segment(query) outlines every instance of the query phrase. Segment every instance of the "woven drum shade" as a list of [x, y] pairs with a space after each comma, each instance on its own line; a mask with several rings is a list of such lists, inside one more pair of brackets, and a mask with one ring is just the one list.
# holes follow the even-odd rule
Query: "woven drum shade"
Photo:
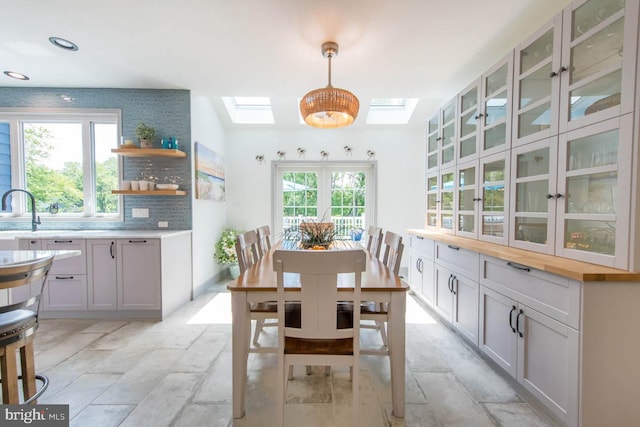
[[314, 90], [306, 94], [300, 101], [300, 111], [306, 123], [311, 126], [321, 128], [336, 128], [350, 125], [356, 119], [359, 109], [359, 102], [356, 96], [347, 90], [331, 87], [327, 87]]

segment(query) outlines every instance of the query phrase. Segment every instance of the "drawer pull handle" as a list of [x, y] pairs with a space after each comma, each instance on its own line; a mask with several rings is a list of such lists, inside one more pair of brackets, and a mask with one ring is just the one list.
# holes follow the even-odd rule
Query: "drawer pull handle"
[[447, 244], [448, 248], [455, 250], [459, 250], [460, 248], [456, 246], [452, 245], [448, 245]]
[[129, 243], [147, 243], [147, 240], [129, 240]]
[[74, 241], [70, 240], [54, 240], [54, 243], [71, 243]]
[[423, 240], [425, 238], [422, 236], [416, 236], [417, 239]]
[[520, 320], [520, 316], [524, 314], [524, 310], [520, 309], [517, 316], [516, 321], [516, 329], [519, 336], [519, 337], [523, 337], [523, 333], [520, 330], [519, 324]]
[[530, 272], [531, 270], [529, 267], [521, 266], [518, 265], [510, 262], [508, 262], [507, 265], [515, 269], [523, 271]]
[[74, 276], [55, 276], [56, 280], [70, 280], [74, 279]]
[[509, 325], [512, 330], [513, 333], [517, 332], [515, 331], [517, 330], [513, 327], [512, 316], [513, 312], [517, 311], [516, 310], [516, 306], [514, 305], [513, 304], [511, 311], [510, 309], [509, 318]]

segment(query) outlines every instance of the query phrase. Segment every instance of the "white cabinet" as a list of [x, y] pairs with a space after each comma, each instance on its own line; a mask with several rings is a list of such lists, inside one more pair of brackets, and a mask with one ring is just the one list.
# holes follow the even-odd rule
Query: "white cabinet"
[[86, 263], [86, 243], [84, 239], [76, 239], [56, 238], [58, 239], [41, 239], [41, 250], [79, 250], [82, 255], [54, 261], [48, 276], [42, 297], [43, 302], [42, 311], [87, 311], [87, 286]]
[[410, 236], [409, 241], [409, 284], [413, 291], [417, 293], [429, 304], [433, 305], [434, 287], [434, 262], [433, 260], [434, 244], [432, 240], [427, 240], [419, 236]]
[[161, 270], [160, 243], [158, 239], [135, 239], [117, 239], [117, 253], [118, 305], [119, 309], [134, 310], [159, 310], [161, 306]]
[[116, 243], [116, 239], [87, 239], [87, 270], [89, 279], [88, 296], [88, 308], [91, 310], [117, 310], [117, 274]]
[[480, 125], [479, 130], [480, 157], [507, 150], [510, 146], [512, 90], [513, 72], [513, 52], [511, 52], [484, 74], [482, 75], [481, 98], [481, 110], [479, 114]]
[[[579, 285], [556, 277], [552, 282], [553, 275], [545, 275], [526, 266], [505, 262], [488, 257], [483, 257], [484, 272], [480, 289], [480, 332], [479, 349], [511, 375], [538, 399], [544, 403], [556, 416], [569, 425], [577, 425], [578, 391], [579, 332], [573, 325], [577, 327], [579, 307]], [[531, 306], [545, 310], [545, 314]]]
[[435, 246], [435, 263], [434, 294], [432, 308], [471, 342], [476, 345], [478, 344], [478, 308], [479, 288], [478, 284], [479, 254], [451, 245], [446, 245], [436, 241]]

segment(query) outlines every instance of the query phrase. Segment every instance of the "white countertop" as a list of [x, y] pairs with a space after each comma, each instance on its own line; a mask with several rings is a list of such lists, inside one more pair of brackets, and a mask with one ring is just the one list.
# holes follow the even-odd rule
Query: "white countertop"
[[55, 250], [51, 251], [43, 250], [0, 250], [0, 266], [9, 266], [15, 264], [20, 264], [46, 258], [54, 254], [54, 260], [82, 255], [80, 250]]
[[83, 238], [164, 238], [186, 233], [191, 233], [191, 230], [97, 230], [39, 230], [34, 232], [26, 230], [5, 230], [0, 232], [0, 239], [9, 240], [27, 238], [71, 238], [69, 237]]

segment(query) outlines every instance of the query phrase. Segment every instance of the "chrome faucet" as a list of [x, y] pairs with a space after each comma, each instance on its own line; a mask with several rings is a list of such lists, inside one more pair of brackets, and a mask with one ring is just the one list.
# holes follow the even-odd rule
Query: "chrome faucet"
[[2, 209], [3, 211], [7, 209], [7, 205], [6, 200], [9, 194], [13, 192], [22, 192], [26, 194], [30, 199], [31, 204], [32, 222], [32, 231], [37, 231], [37, 225], [41, 224], [40, 217], [36, 215], [35, 199], [32, 193], [26, 190], [22, 189], [10, 189], [3, 194], [2, 199]]

